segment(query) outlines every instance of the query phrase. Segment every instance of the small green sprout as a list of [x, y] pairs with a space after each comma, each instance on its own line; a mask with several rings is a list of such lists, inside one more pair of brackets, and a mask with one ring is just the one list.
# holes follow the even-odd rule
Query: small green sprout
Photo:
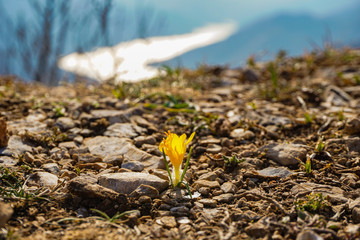
[[83, 169], [81, 169], [78, 167], [74, 167], [74, 171], [75, 170], [77, 175], [80, 176], [81, 172], [83, 172]]
[[59, 106], [57, 107], [56, 107], [52, 110], [55, 112], [55, 116], [57, 117], [61, 117], [65, 116], [65, 108]]
[[253, 102], [250, 102], [247, 104], [251, 109], [256, 110], [257, 108], [257, 107], [256, 103], [252, 101]]
[[26, 180], [17, 173], [18, 172], [11, 171], [7, 168], [0, 166], [0, 195], [2, 198], [9, 199], [15, 199], [30, 200], [34, 199], [49, 200], [43, 197], [43, 193], [40, 193], [41, 189], [36, 190], [38, 191], [33, 192], [29, 192], [25, 190], [25, 188]]
[[343, 110], [341, 110], [337, 112], [338, 119], [339, 121], [343, 121], [345, 118]]
[[100, 220], [104, 220], [107, 221], [111, 223], [115, 223], [120, 219], [126, 216], [127, 215], [134, 213], [139, 213], [139, 211], [138, 210], [134, 210], [126, 211], [120, 214], [117, 212], [113, 217], [109, 217], [106, 213], [101, 211], [97, 209], [89, 209], [92, 211], [100, 215], [101, 216], [97, 218]]
[[328, 204], [325, 200], [325, 199], [321, 193], [311, 193], [308, 195], [306, 200], [299, 200], [294, 202], [298, 211], [302, 211], [300, 212], [307, 211], [313, 213], [319, 212], [322, 208], [323, 209], [328, 206]]
[[310, 175], [312, 171], [311, 165], [311, 161], [310, 157], [308, 157], [305, 164], [305, 170], [307, 175]]
[[312, 116], [308, 113], [304, 113], [304, 116], [306, 124], [311, 124], [313, 120]]
[[318, 153], [323, 152], [325, 148], [325, 143], [323, 141], [323, 137], [321, 137], [318, 142], [315, 149]]
[[226, 168], [234, 168], [240, 163], [245, 161], [245, 159], [238, 159], [236, 155], [234, 155], [231, 157], [229, 157], [222, 155], [223, 161], [224, 159], [225, 167]]

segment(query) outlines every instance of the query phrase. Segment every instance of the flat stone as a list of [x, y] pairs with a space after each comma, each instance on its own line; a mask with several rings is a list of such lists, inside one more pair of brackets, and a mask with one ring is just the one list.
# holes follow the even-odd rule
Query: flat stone
[[202, 146], [204, 146], [212, 144], [220, 144], [221, 142], [221, 140], [220, 139], [211, 137], [212, 138], [208, 138], [199, 140], [198, 144]]
[[349, 235], [350, 235], [354, 236], [354, 240], [356, 235], [357, 237], [359, 230], [360, 232], [360, 224], [350, 224], [352, 223], [349, 224], [345, 227], [344, 232], [345, 232]]
[[235, 130], [231, 131], [230, 135], [231, 137], [239, 140], [244, 139], [246, 140], [251, 139], [255, 137], [255, 135], [252, 131], [243, 129], [241, 128], [237, 128], [239, 129], [233, 129]]
[[210, 172], [202, 174], [199, 178], [199, 180], [202, 180], [215, 181], [217, 177], [216, 173], [212, 172]]
[[59, 117], [55, 122], [54, 126], [56, 126], [60, 128], [60, 130], [65, 131], [69, 130], [70, 129], [75, 127], [75, 123], [74, 120], [68, 117]]
[[142, 196], [140, 196], [138, 200], [140, 204], [142, 204], [151, 203], [152, 201], [151, 197], [144, 195]]
[[35, 157], [29, 152], [27, 152], [24, 154], [24, 158], [25, 162], [29, 163], [33, 163], [35, 161]]
[[128, 108], [130, 109], [122, 110], [109, 110], [103, 109], [97, 110], [93, 110], [89, 113], [96, 119], [99, 119], [104, 118], [108, 120], [110, 124], [118, 123], [122, 123], [129, 122], [130, 118], [131, 117], [135, 115], [140, 115], [144, 112], [139, 108]]
[[103, 160], [104, 163], [106, 163], [110, 164], [114, 166], [118, 166], [120, 167], [124, 160], [124, 156], [122, 155], [109, 155], [111, 156], [106, 156]]
[[32, 174], [29, 180], [29, 184], [32, 185], [36, 185], [48, 187], [56, 186], [58, 183], [58, 178], [56, 175], [46, 172], [37, 172], [33, 174]]
[[66, 141], [68, 142], [63, 142], [59, 143], [58, 147], [59, 146], [61, 148], [74, 149], [78, 148], [77, 144], [73, 141]]
[[276, 176], [281, 178], [285, 178], [293, 174], [295, 174], [295, 172], [289, 170], [288, 168], [284, 167], [270, 167], [263, 169], [259, 171], [258, 170], [259, 175], [266, 176]]
[[154, 169], [152, 172], [153, 175], [158, 176], [158, 177], [167, 181], [169, 180], [169, 176], [167, 171], [163, 169]]
[[198, 190], [198, 191], [201, 195], [208, 196], [210, 192], [210, 188], [206, 187], [200, 187]]
[[47, 128], [47, 124], [43, 122], [42, 122], [45, 118], [46, 120], [46, 115], [44, 113], [38, 112], [40, 113], [33, 113], [29, 115], [24, 119], [19, 119], [7, 122], [8, 126], [8, 131], [13, 133], [13, 137], [15, 134], [20, 135], [24, 135], [26, 131], [30, 133], [38, 133], [46, 130]]
[[215, 208], [217, 204], [217, 201], [214, 199], [202, 198], [204, 199], [200, 199], [198, 202], [202, 204], [206, 207]]
[[304, 230], [298, 234], [296, 238], [296, 240], [323, 240], [324, 238], [314, 232], [310, 230]]
[[169, 185], [169, 182], [158, 177], [157, 176], [145, 173], [131, 172], [124, 172], [120, 173], [115, 173], [105, 174], [99, 177], [99, 183], [100, 185], [111, 189], [119, 193], [129, 194], [132, 192], [142, 184], [145, 185], [149, 185], [155, 188], [160, 192], [164, 191]]
[[219, 202], [224, 203], [229, 203], [234, 199], [234, 195], [231, 193], [227, 193], [223, 194], [213, 197], [213, 199]]
[[[142, 117], [138, 115], [134, 115], [130, 117], [131, 122], [133, 122], [137, 124], [139, 126], [145, 128], [149, 131], [153, 132], [157, 132], [158, 130], [154, 124], [149, 122], [145, 119]], [[151, 117], [152, 119], [152, 114]]]
[[7, 130], [7, 124], [5, 120], [6, 119], [0, 118], [0, 148], [7, 146], [7, 145], [9, 138]]
[[202, 187], [215, 188], [220, 188], [220, 186], [219, 182], [215, 181], [201, 180], [197, 180], [195, 183], [196, 188], [198, 189]]
[[122, 155], [131, 161], [139, 161], [144, 165], [145, 169], [164, 168], [164, 163], [160, 157], [154, 156], [141, 150], [137, 148], [131, 143], [129, 139], [123, 138], [111, 137], [100, 136], [92, 138], [88, 138], [84, 140], [84, 146], [88, 148], [91, 154], [97, 155], [103, 157], [103, 158], [111, 156], [117, 156]]
[[88, 153], [86, 153], [78, 155], [78, 162], [83, 163], [89, 163], [102, 162], [102, 158], [98, 156]]
[[221, 185], [221, 190], [225, 193], [235, 193], [237, 188], [238, 187], [234, 186], [236, 185], [230, 182], [226, 182]]
[[129, 197], [133, 197], [138, 198], [142, 196], [147, 196], [151, 198], [158, 198], [159, 196], [159, 192], [156, 188], [149, 185], [146, 185], [142, 184], [134, 190], [129, 196]]
[[295, 165], [299, 163], [299, 159], [305, 163], [307, 150], [306, 149], [303, 145], [297, 144], [284, 144], [272, 143], [267, 145], [266, 145], [259, 148], [259, 152], [263, 153], [270, 159], [275, 161], [284, 166]]
[[111, 199], [115, 199], [120, 195], [116, 192], [108, 188], [101, 186], [96, 183], [97, 181], [98, 180], [87, 176], [79, 176], [69, 181], [67, 187], [70, 192], [82, 198], [91, 198], [106, 199], [110, 198]]
[[213, 144], [209, 145], [206, 149], [206, 152], [211, 153], [215, 153], [213, 154], [218, 153], [222, 150], [222, 147], [219, 145], [215, 144]]
[[13, 210], [9, 204], [6, 204], [2, 202], [0, 202], [0, 228], [4, 227], [7, 221], [9, 220], [13, 213]]
[[250, 236], [254, 238], [258, 238], [263, 237], [267, 235], [269, 231], [268, 227], [267, 227], [263, 224], [259, 222], [258, 222], [251, 224], [244, 229], [246, 233]]
[[176, 207], [172, 207], [170, 210], [170, 212], [177, 213], [185, 213], [189, 212], [189, 208], [188, 208], [185, 206], [180, 206]]
[[137, 136], [146, 132], [146, 129], [140, 127], [136, 125], [134, 125], [130, 123], [117, 123], [110, 125], [107, 129], [104, 134], [106, 136], [113, 137], [128, 138], [132, 138], [137, 137]]
[[169, 228], [173, 228], [177, 226], [177, 224], [174, 216], [164, 216], [163, 218], [162, 216], [160, 220], [162, 224]]
[[29, 145], [23, 142], [23, 141], [20, 136], [14, 135], [10, 137], [7, 147], [3, 148], [0, 148], [0, 155], [10, 156], [17, 155], [21, 155], [25, 153], [26, 152], [30, 152], [32, 151], [32, 147]]
[[137, 172], [141, 172], [144, 168], [144, 165], [140, 162], [132, 161], [128, 161], [130, 162], [123, 163], [121, 166], [121, 168], [129, 169], [129, 170]]
[[360, 152], [360, 139], [359, 137], [355, 137], [353, 138], [349, 138], [345, 140], [350, 152], [352, 151], [356, 152]]
[[93, 117], [99, 119], [104, 118], [108, 120], [110, 124], [121, 122], [127, 122], [128, 120], [128, 118], [124, 115], [124, 111], [117, 110], [113, 110], [102, 109], [98, 110], [92, 110], [90, 113]]
[[345, 129], [344, 129], [346, 133], [351, 134], [349, 135], [355, 134], [360, 132], [360, 119], [358, 118], [353, 118], [348, 121], [347, 121], [345, 125]]
[[191, 220], [187, 217], [180, 217], [176, 219], [178, 224], [187, 224], [191, 223]]
[[0, 165], [6, 167], [8, 167], [15, 166], [18, 162], [19, 161], [11, 157], [7, 156], [0, 156]]
[[46, 171], [54, 174], [58, 174], [60, 171], [58, 164], [54, 163], [47, 163], [43, 165], [42, 164], [42, 168]]
[[139, 136], [134, 139], [135, 144], [137, 147], [141, 147], [144, 144], [155, 145], [156, 143], [156, 139], [152, 136]]
[[105, 169], [107, 168], [107, 164], [102, 162], [95, 162], [93, 163], [83, 163], [77, 164], [77, 167], [80, 169], [91, 169], [96, 170]]

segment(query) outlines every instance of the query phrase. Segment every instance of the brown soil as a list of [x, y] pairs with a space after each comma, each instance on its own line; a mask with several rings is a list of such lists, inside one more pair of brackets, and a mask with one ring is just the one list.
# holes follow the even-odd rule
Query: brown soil
[[[14, 211], [4, 227], [0, 238], [9, 239], [249, 239], [312, 239], [317, 236], [326, 239], [355, 239], [360, 237], [360, 164], [360, 50], [339, 50], [328, 49], [297, 58], [280, 58], [268, 63], [253, 63], [242, 69], [203, 66], [193, 71], [183, 69], [144, 83], [115, 85], [111, 83], [88, 85], [79, 82], [51, 88], [22, 82], [14, 77], [0, 77], [0, 115], [6, 122], [0, 120], [0, 144], [18, 135], [31, 150], [5, 157], [16, 163], [6, 164], [4, 151], [0, 151], [0, 201], [8, 204]], [[81, 148], [84, 139], [103, 135], [115, 121], [108, 117], [96, 118], [91, 111], [100, 109], [125, 111], [122, 121], [146, 129], [137, 135], [148, 137], [146, 141], [136, 137], [129, 137], [136, 147], [155, 156], [162, 156], [157, 147], [168, 129], [178, 134], [197, 132], [191, 145], [194, 146], [186, 179], [195, 198], [184, 198], [187, 190], [168, 189], [156, 196], [118, 194], [93, 182], [76, 182], [79, 176], [97, 179], [103, 172], [112, 173], [130, 171], [113, 162], [99, 161], [88, 163], [79, 162], [76, 150]], [[51, 171], [43, 167], [49, 163], [55, 163], [59, 166], [57, 186], [46, 187], [37, 179], [28, 178], [38, 172]], [[68, 128], [58, 124], [60, 117], [68, 117], [73, 125]], [[284, 175], [265, 172], [270, 167], [291, 173]], [[146, 168], [141, 171], [162, 176], [165, 171]], [[117, 219], [106, 219], [99, 211], [113, 218], [114, 214], [132, 211]], [[37, 113], [44, 117], [37, 119], [33, 118]], [[275, 150], [284, 145], [282, 150]]]

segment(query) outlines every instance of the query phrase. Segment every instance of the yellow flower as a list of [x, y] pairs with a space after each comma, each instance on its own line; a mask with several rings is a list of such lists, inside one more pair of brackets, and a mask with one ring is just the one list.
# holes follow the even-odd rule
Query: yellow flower
[[195, 134], [195, 132], [192, 133], [190, 137], [186, 140], [186, 134], [182, 134], [180, 137], [176, 134], [172, 133], [169, 130], [168, 133], [164, 132], [167, 136], [167, 138], [162, 141], [159, 146], [160, 151], [163, 152], [163, 150], [168, 157], [169, 157], [174, 169], [173, 170], [174, 176], [175, 174], [174, 187], [178, 184], [180, 180], [180, 176], [181, 164], [183, 160], [186, 150], [187, 145], [190, 143], [193, 138]]

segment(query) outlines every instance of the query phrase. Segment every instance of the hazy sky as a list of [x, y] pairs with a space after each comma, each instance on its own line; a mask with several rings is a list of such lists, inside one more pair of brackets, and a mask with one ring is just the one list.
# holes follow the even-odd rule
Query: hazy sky
[[[229, 20], [235, 20], [238, 24], [239, 29], [253, 22], [277, 13], [291, 12], [302, 13], [306, 13], [317, 16], [322, 16], [334, 13], [355, 4], [359, 0], [114, 0], [116, 7], [113, 11], [118, 11], [121, 16], [125, 12], [125, 17], [133, 19], [127, 22], [130, 23], [137, 18], [137, 10], [142, 9], [149, 9], [150, 15], [154, 13], [157, 18], [165, 20], [164, 29], [166, 34], [172, 34], [189, 32], [195, 28], [204, 26], [209, 23], [214, 23], [223, 22]], [[11, 15], [16, 15], [21, 14], [17, 10], [26, 8], [28, 0], [7, 0], [2, 2], [6, 12]]]
[[159, 14], [165, 16], [166, 20], [167, 32], [172, 33], [178, 32], [180, 33], [188, 31], [195, 27], [199, 27], [208, 23], [220, 22], [228, 20], [233, 20], [237, 21], [240, 28], [267, 16], [282, 12], [289, 12], [306, 13], [317, 16], [324, 16], [341, 10], [355, 4], [358, 0], [343, 0], [341, 1], [325, 0], [242, 0], [244, 1], [237, 0], [116, 0], [118, 3], [126, 8], [135, 8], [141, 5], [149, 6]]

